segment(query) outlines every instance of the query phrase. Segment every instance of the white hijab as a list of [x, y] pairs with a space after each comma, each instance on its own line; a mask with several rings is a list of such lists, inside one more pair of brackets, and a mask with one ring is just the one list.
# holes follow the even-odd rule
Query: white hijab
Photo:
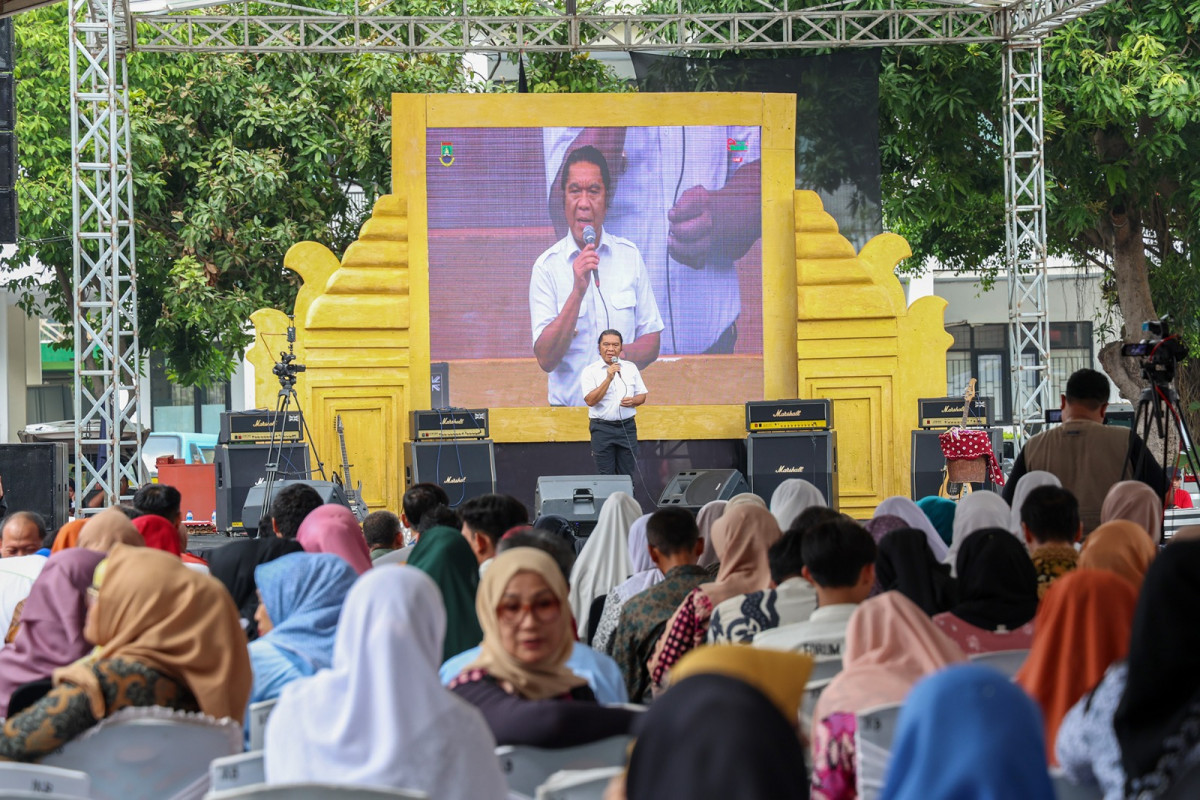
[[645, 514], [635, 520], [630, 529], [628, 540], [628, 548], [634, 573], [628, 580], [614, 588], [613, 592], [617, 595], [617, 602], [619, 606], [629, 599], [662, 581], [665, 577], [649, 556], [647, 526], [651, 514]]
[[826, 502], [818, 487], [805, 480], [796, 478], [784, 480], [773, 492], [769, 507], [781, 530], [786, 532], [798, 516], [804, 511], [812, 507], [826, 507]]
[[642, 513], [641, 507], [630, 495], [617, 491], [606, 499], [601, 509], [596, 527], [590, 535], [571, 572], [569, 602], [581, 635], [588, 630], [588, 615], [593, 599], [606, 595], [634, 573], [628, 542], [629, 534], [634, 522]]
[[896, 516], [904, 520], [909, 527], [921, 530], [926, 536], [930, 549], [937, 560], [942, 561], [946, 556], [948, 551], [945, 543], [930, 520], [913, 500], [902, 496], [895, 496], [885, 499], [876, 509], [872, 518], [888, 515]]
[[1058, 477], [1049, 472], [1041, 470], [1034, 470], [1022, 475], [1015, 486], [1010, 514], [1010, 531], [1024, 543], [1024, 535], [1021, 523], [1021, 509], [1030, 492], [1034, 489], [1045, 486], [1062, 487], [1061, 482]]
[[956, 562], [958, 552], [963, 542], [970, 534], [983, 529], [996, 528], [1007, 530], [1010, 524], [1010, 509], [1001, 496], [991, 491], [977, 491], [959, 501], [953, 523], [952, 543], [947, 554], [942, 561], [950, 566], [952, 576], [957, 577]]
[[272, 785], [313, 781], [350, 785], [417, 789], [439, 800], [504, 800], [508, 790], [494, 754], [496, 742], [479, 711], [443, 688], [437, 676], [447, 619], [438, 586], [421, 570], [406, 566], [386, 566], [366, 572], [351, 588], [340, 616], [331, 668], [286, 686], [267, 724], [264, 753], [266, 782]]

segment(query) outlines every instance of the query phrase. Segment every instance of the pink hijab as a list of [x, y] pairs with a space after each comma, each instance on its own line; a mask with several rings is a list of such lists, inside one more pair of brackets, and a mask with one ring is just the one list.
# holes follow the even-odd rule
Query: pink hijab
[[1153, 543], [1157, 544], [1161, 543], [1162, 535], [1163, 501], [1152, 488], [1140, 481], [1129, 480], [1116, 483], [1109, 490], [1102, 505], [1101, 524], [1117, 520], [1127, 520], [1139, 525], [1148, 532]]
[[350, 510], [344, 506], [326, 503], [308, 514], [299, 527], [297, 541], [308, 553], [330, 553], [343, 557], [359, 575], [371, 568], [370, 553], [361, 527]]

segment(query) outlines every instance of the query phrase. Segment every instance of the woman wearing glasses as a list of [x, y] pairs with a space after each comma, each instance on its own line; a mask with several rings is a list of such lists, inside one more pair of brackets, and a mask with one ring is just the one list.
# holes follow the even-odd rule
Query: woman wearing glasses
[[548, 554], [532, 548], [522, 547], [499, 554], [485, 573], [476, 596], [476, 609], [484, 635], [480, 655], [449, 685], [452, 691], [481, 710], [499, 745], [518, 744], [552, 748], [570, 747], [629, 732], [633, 716], [629, 710], [599, 706], [585, 680], [564, 666], [574, 646], [573, 628], [568, 599], [568, 587], [557, 564]]

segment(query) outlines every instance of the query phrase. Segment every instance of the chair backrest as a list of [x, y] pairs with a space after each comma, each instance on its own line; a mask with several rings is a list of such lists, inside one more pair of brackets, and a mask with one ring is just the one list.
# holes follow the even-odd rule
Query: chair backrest
[[827, 680], [835, 676], [842, 671], [843, 664], [841, 657], [835, 657], [816, 660], [809, 678], [810, 684], [814, 682]]
[[901, 705], [897, 703], [879, 706], [856, 713], [855, 751], [857, 792], [860, 800], [875, 800], [882, 791]]
[[623, 771], [623, 766], [583, 770], [560, 771], [553, 774], [537, 789], [536, 800], [603, 800], [605, 792], [612, 779]]
[[972, 662], [985, 664], [998, 670], [1011, 679], [1027, 659], [1029, 653], [1029, 649], [1017, 649], [1015, 650], [998, 651], [986, 653], [971, 654], [969, 657]]
[[209, 771], [210, 794], [263, 783], [265, 782], [265, 772], [263, 752], [259, 750], [215, 759], [211, 763]]
[[0, 796], [4, 796], [6, 792], [32, 792], [40, 796], [51, 795], [66, 797], [91, 798], [91, 783], [89, 777], [85, 772], [37, 764], [9, 763], [0, 763]]
[[417, 790], [351, 786], [317, 783], [297, 784], [272, 785], [258, 784], [212, 794], [208, 796], [208, 800], [395, 800], [399, 798], [406, 800], [430, 800], [426, 793]]
[[240, 752], [242, 748], [242, 727], [232, 719], [216, 720], [206, 715], [156, 707], [123, 709], [43, 759], [42, 764], [80, 770], [90, 775], [92, 796], [98, 800], [159, 800], [199, 797], [208, 789], [209, 765], [214, 759]]
[[806, 685], [803, 696], [800, 712], [800, 718], [805, 728], [811, 727], [811, 719], [815, 709], [816, 704], [820, 694], [833, 678], [826, 678], [821, 680], [810, 680]]
[[249, 710], [249, 734], [248, 749], [251, 751], [264, 749], [265, 744], [265, 729], [267, 721], [277, 702], [277, 698], [251, 704]]
[[[1104, 794], [1098, 784], [1076, 784], [1070, 781], [1060, 768], [1055, 767], [1050, 769], [1050, 775], [1055, 794], [1056, 800], [1103, 800]], [[1179, 797], [1195, 798], [1194, 794], [1185, 795]]]
[[496, 749], [496, 754], [511, 791], [530, 797], [535, 795], [538, 787], [554, 773], [564, 770], [579, 770], [623, 766], [631, 736], [616, 736], [579, 746], [559, 749], [548, 749], [525, 746], [501, 746]]

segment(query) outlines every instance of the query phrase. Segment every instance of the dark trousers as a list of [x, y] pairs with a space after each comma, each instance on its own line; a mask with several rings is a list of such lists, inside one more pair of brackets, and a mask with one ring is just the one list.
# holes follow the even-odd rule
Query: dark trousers
[[616, 474], [625, 474], [633, 477], [636, 469], [636, 459], [638, 452], [637, 431], [635, 419], [631, 417], [622, 421], [590, 420], [591, 450], [598, 472], [603, 475]]

